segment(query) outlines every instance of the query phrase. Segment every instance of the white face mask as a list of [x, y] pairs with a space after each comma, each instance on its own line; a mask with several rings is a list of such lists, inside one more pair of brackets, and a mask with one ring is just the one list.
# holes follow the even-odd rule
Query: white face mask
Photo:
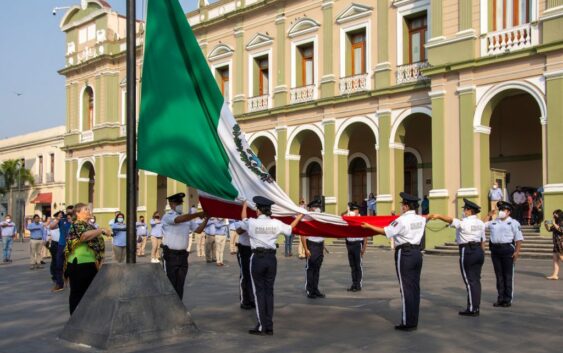
[[9, 218], [7, 218], [6, 221], [7, 222], [9, 222], [7, 223], [11, 222], [11, 219]]
[[175, 211], [180, 214], [184, 213], [183, 212], [183, 207], [182, 205], [178, 205], [175, 207]]
[[508, 216], [506, 211], [502, 210], [503, 211], [499, 211], [499, 218], [504, 219]]
[[91, 224], [95, 223], [95, 220], [94, 219], [90, 219], [90, 223], [93, 223]]
[[497, 189], [499, 187], [497, 185], [493, 185], [493, 189]]
[[124, 220], [124, 218], [120, 217], [118, 219], [117, 217], [117, 222], [122, 223]]

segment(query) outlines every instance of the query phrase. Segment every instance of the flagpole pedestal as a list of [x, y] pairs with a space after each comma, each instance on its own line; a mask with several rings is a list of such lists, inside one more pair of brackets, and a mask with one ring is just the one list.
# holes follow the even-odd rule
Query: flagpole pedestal
[[198, 332], [197, 328], [159, 264], [108, 264], [102, 266], [77, 308], [66, 324], [58, 338], [78, 344], [83, 344], [102, 349], [109, 349], [137, 344], [160, 342], [177, 337], [185, 337], [190, 336]]

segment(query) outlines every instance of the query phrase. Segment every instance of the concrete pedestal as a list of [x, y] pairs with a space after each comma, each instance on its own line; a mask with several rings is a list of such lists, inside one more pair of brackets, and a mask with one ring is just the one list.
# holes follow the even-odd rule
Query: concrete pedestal
[[197, 329], [183, 304], [180, 300], [162, 269], [158, 264], [108, 264], [102, 266], [79, 305], [65, 326], [59, 337], [70, 342], [87, 345], [103, 349], [108, 349], [135, 344], [159, 341], [164, 339], [193, 334]]

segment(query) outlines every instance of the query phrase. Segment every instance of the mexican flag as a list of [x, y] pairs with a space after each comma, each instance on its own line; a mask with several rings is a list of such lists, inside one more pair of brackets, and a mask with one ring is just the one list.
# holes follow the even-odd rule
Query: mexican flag
[[[307, 212], [292, 201], [265, 170], [260, 160], [252, 150], [223, 97], [180, 5], [177, 0], [149, 0], [148, 5], [142, 79], [142, 89], [138, 136], [138, 167], [180, 181], [199, 190], [201, 205], [210, 216], [238, 219], [240, 215], [242, 200], [248, 200], [249, 206], [253, 208], [252, 197], [259, 195], [275, 201], [272, 211], [274, 216], [289, 223], [297, 213], [307, 213], [306, 222], [300, 222], [297, 232], [303, 234], [339, 237], [364, 235], [369, 236], [370, 232], [356, 225], [352, 227], [340, 216]], [[392, 218], [369, 217], [372, 224], [387, 225]]]

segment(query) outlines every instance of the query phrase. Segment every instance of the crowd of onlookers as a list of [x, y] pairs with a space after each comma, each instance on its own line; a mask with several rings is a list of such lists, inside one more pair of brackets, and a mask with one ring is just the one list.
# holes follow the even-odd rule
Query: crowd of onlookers
[[489, 192], [489, 199], [491, 203], [491, 210], [494, 209], [494, 205], [499, 201], [510, 201], [515, 209], [511, 217], [518, 220], [521, 225], [540, 225], [544, 217], [543, 196], [540, 189], [516, 186], [515, 190], [509, 195], [505, 195], [497, 183], [494, 183]]

